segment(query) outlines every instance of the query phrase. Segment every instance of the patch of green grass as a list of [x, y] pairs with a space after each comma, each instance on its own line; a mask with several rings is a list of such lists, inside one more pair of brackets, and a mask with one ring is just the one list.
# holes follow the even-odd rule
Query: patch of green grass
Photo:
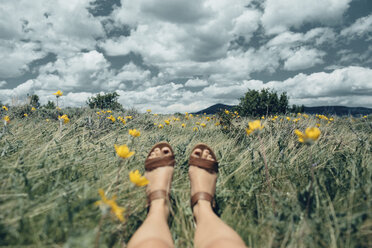
[[[214, 150], [220, 162], [220, 169], [216, 195], [219, 216], [237, 232], [249, 247], [372, 247], [371, 195], [372, 159], [372, 127], [369, 119], [336, 118], [330, 124], [313, 116], [302, 118], [296, 123], [281, 116], [275, 121], [269, 119], [261, 120], [265, 127], [261, 134], [262, 148], [257, 134], [247, 136], [245, 130], [250, 119], [245, 118], [233, 119], [227, 128], [213, 125], [217, 120], [208, 121], [202, 116], [187, 119], [183, 116], [175, 116], [181, 119], [175, 122], [170, 115], [139, 114], [134, 111], [123, 113], [113, 112], [113, 116], [133, 115], [124, 126], [119, 120], [114, 123], [101, 115], [100, 120], [94, 111], [83, 109], [64, 110], [71, 122], [60, 127], [56, 112], [38, 110], [29, 114], [28, 118], [21, 118], [21, 111], [9, 109], [11, 120], [0, 140], [0, 246], [32, 245], [36, 247], [93, 247], [101, 214], [94, 202], [99, 200], [98, 189], [102, 187], [110, 198], [117, 193], [117, 203], [126, 209], [126, 222], [120, 223], [117, 219], [109, 217], [102, 222], [100, 243], [101, 247], [118, 247], [127, 242], [146, 217], [145, 189], [133, 186], [129, 180], [128, 172], [137, 169], [144, 173], [144, 161], [150, 148], [158, 141], [168, 141], [175, 151], [176, 165], [172, 188], [174, 214], [169, 221], [176, 247], [192, 247], [194, 230], [192, 212], [189, 205], [190, 193], [187, 161], [192, 148], [198, 142], [208, 143]], [[299, 143], [294, 133], [295, 129], [303, 130], [320, 122], [321, 137], [313, 146], [307, 146]], [[126, 144], [137, 153], [123, 162], [117, 184], [117, 172], [120, 165], [114, 149], [114, 144]], [[271, 193], [266, 182], [263, 155], [267, 159], [272, 188]], [[141, 131], [141, 136], [132, 140], [128, 133], [133, 127]], [[205, 128], [198, 126], [199, 131], [193, 131], [197, 121], [207, 123]], [[164, 124], [164, 128], [160, 129], [153, 123]], [[171, 125], [165, 125], [166, 118], [170, 120]], [[274, 211], [270, 196], [274, 199]], [[182, 123], [186, 124], [185, 128], [180, 127]]]

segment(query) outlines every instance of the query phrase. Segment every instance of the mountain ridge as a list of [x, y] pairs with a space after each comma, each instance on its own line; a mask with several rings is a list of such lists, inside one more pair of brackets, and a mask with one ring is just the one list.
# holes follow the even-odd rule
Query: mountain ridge
[[[306, 107], [305, 105], [304, 112], [304, 113], [311, 114], [337, 115], [365, 115], [372, 114], [372, 109], [370, 108], [362, 107], [358, 107], [336, 106], [322, 106]], [[202, 110], [192, 113], [195, 114], [204, 114], [202, 113], [211, 114], [215, 114], [221, 110], [226, 110], [224, 109], [231, 110], [238, 105], [228, 105], [219, 103], [211, 106]]]

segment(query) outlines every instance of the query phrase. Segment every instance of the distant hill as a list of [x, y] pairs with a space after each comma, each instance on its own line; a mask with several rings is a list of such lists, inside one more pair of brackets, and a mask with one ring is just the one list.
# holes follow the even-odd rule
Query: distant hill
[[360, 107], [355, 107], [335, 106], [319, 106], [315, 107], [305, 107], [305, 113], [312, 114], [336, 115], [365, 115], [372, 114], [372, 109], [368, 108]]
[[[340, 116], [345, 115], [365, 115], [372, 114], [372, 110], [371, 108], [359, 107], [355, 107], [335, 106], [318, 106], [314, 107], [305, 107], [305, 113], [312, 114], [336, 115]], [[204, 114], [202, 113], [210, 114], [214, 114], [220, 111], [221, 110], [232, 110], [237, 105], [228, 105], [218, 103], [207, 108], [194, 113], [192, 114]]]
[[194, 114], [204, 114], [202, 113], [210, 114], [214, 114], [220, 111], [220, 110], [224, 110], [226, 109], [230, 111], [233, 108], [237, 106], [235, 105], [228, 105], [222, 104], [218, 103], [220, 104], [216, 104], [209, 107], [200, 111], [193, 113]]

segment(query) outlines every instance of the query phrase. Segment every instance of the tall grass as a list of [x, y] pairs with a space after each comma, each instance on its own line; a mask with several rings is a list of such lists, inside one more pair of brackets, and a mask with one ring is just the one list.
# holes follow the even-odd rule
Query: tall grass
[[[177, 162], [172, 186], [173, 214], [169, 220], [170, 227], [176, 247], [192, 247], [194, 230], [192, 212], [189, 205], [190, 187], [188, 176], [188, 157], [193, 146], [199, 142], [207, 143], [213, 148], [220, 162], [220, 171], [217, 184], [216, 200], [220, 217], [229, 225], [238, 232], [249, 247], [372, 247], [371, 193], [372, 185], [372, 127], [369, 119], [335, 118], [334, 122], [328, 123], [313, 116], [303, 118], [297, 123], [287, 121], [283, 115], [275, 121], [264, 120], [265, 129], [261, 136], [269, 170], [272, 188], [271, 192], [276, 208], [274, 213], [265, 176], [265, 167], [259, 139], [256, 135], [246, 136], [245, 128], [250, 118], [235, 119], [227, 129], [215, 125], [213, 120], [208, 122], [200, 116], [186, 120], [183, 116], [160, 129], [153, 123], [162, 123], [173, 116], [131, 113], [112, 113], [116, 117], [120, 115], [132, 115], [133, 119], [128, 121], [126, 125], [98, 117], [94, 111], [73, 109], [64, 111], [72, 120], [61, 129], [54, 113], [39, 110], [22, 119], [21, 114], [13, 113], [5, 133], [0, 137], [0, 246], [66, 247], [93, 247], [101, 214], [94, 202], [99, 200], [98, 188], [105, 189], [110, 197], [117, 193], [117, 204], [126, 208], [126, 221], [122, 223], [113, 218], [105, 218], [101, 228], [100, 247], [124, 247], [146, 216], [144, 188], [137, 188], [129, 182], [128, 172], [137, 169], [144, 173], [144, 161], [150, 148], [158, 141], [168, 141], [174, 149]], [[301, 130], [320, 122], [321, 136], [313, 146], [307, 146], [299, 143], [293, 131], [297, 128]], [[119, 160], [115, 155], [114, 144], [126, 144], [137, 153], [123, 163], [118, 182], [116, 182]], [[133, 128], [140, 130], [141, 136], [132, 140], [127, 131]], [[205, 128], [199, 127], [199, 132], [192, 132], [197, 121], [208, 124]], [[182, 128], [180, 123], [185, 123], [186, 127]]]

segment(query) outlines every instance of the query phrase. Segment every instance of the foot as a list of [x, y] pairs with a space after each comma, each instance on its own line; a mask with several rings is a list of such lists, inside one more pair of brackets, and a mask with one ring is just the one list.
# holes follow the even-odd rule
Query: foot
[[[196, 166], [189, 166], [189, 176], [191, 184], [191, 196], [199, 192], [204, 192], [208, 193], [212, 196], [214, 196], [216, 187], [217, 176], [217, 172], [211, 172]], [[211, 154], [210, 150], [206, 148], [204, 149], [197, 148], [192, 152], [191, 157], [206, 159], [210, 161], [216, 161]], [[194, 214], [196, 218], [201, 207], [212, 210], [211, 204], [209, 201], [200, 199], [196, 204], [193, 209]]]
[[[174, 168], [170, 166], [162, 166], [164, 167], [159, 167], [150, 171], [145, 171], [145, 177], [149, 180], [149, 184], [147, 186], [146, 191], [147, 195], [157, 190], [164, 190], [168, 193], [170, 192], [171, 182], [172, 182], [173, 172]], [[150, 212], [163, 209], [166, 217], [169, 215], [169, 208], [167, 204], [166, 199], [162, 198], [163, 199], [156, 199], [151, 202], [150, 207]], [[169, 156], [173, 156], [172, 152], [169, 147], [163, 147], [161, 148], [155, 148], [148, 158], [148, 160]]]

